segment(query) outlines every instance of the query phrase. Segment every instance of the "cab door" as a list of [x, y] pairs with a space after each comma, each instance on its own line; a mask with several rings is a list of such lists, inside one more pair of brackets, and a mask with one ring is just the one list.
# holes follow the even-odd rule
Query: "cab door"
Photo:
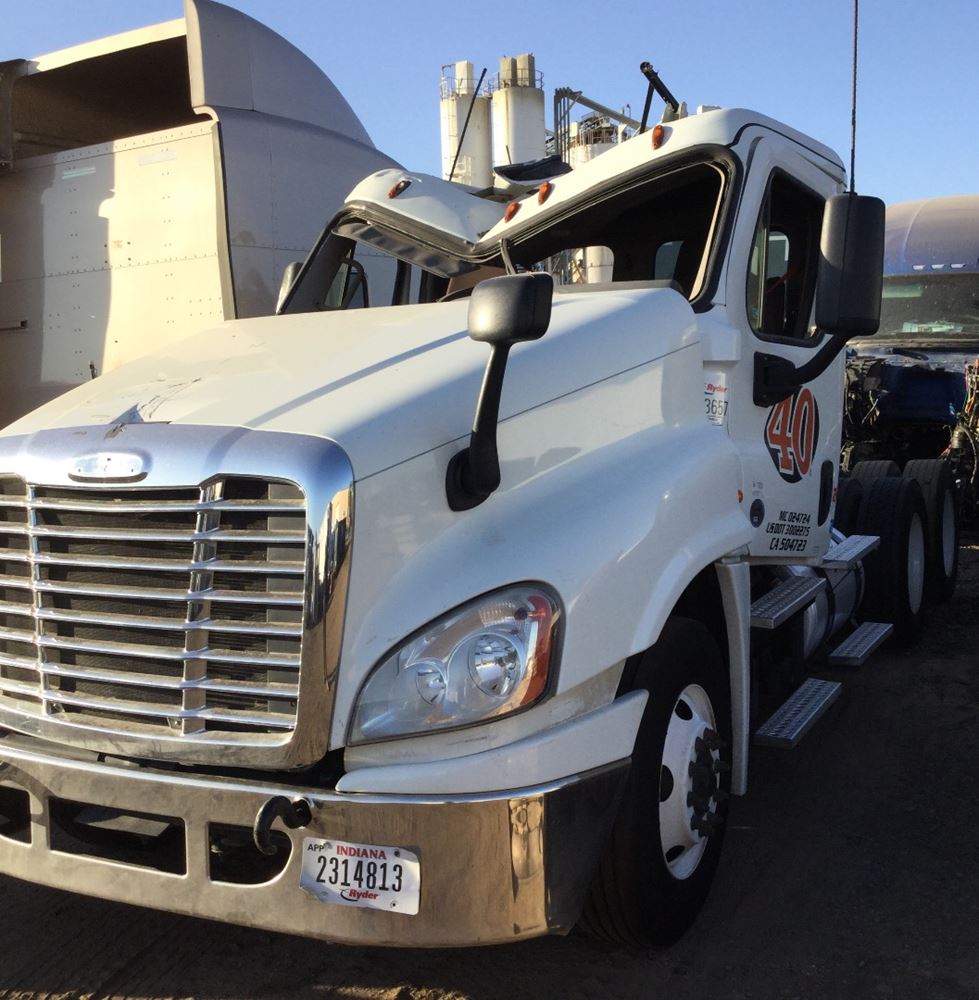
[[742, 352], [734, 368], [729, 433], [741, 456], [743, 479], [740, 496], [751, 527], [749, 556], [795, 563], [820, 558], [828, 546], [840, 447], [844, 360], [842, 353], [819, 377], [797, 389], [789, 398], [770, 404], [757, 404], [754, 395], [756, 354], [785, 359], [801, 367], [827, 339], [813, 328], [813, 312], [824, 200], [839, 190], [842, 173], [838, 164], [761, 129], [763, 137], [751, 139], [750, 178], [739, 210], [728, 274], [728, 313], [742, 331]]

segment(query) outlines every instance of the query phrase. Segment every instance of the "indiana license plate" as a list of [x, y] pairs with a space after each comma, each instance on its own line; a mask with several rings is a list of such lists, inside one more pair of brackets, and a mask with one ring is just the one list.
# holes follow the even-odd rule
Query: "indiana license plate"
[[404, 848], [354, 843], [316, 838], [304, 838], [300, 881], [301, 888], [323, 902], [349, 906], [365, 907], [412, 915], [418, 914], [420, 894], [420, 863], [416, 854]]

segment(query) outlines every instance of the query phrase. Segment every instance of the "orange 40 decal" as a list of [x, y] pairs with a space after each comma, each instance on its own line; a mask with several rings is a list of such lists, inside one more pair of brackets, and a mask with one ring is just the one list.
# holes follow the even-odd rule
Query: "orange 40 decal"
[[810, 389], [802, 387], [791, 396], [775, 404], [769, 413], [764, 432], [765, 442], [779, 475], [787, 482], [796, 482], [809, 473], [815, 453], [818, 440], [819, 424], [818, 406]]

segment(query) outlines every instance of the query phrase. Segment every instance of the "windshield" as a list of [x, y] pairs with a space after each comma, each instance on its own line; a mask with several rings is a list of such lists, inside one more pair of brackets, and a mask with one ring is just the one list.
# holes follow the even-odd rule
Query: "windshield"
[[[666, 284], [693, 301], [705, 289], [710, 255], [716, 243], [726, 176], [725, 168], [713, 162], [694, 162], [651, 177], [641, 178], [610, 192], [605, 186], [572, 205], [557, 205], [553, 216], [530, 220], [505, 240], [515, 270], [551, 272], [557, 285], [603, 288], [625, 283]], [[469, 246], [438, 233], [375, 205], [340, 215], [308, 259], [283, 310], [289, 313], [450, 301], [468, 295], [480, 280], [505, 273], [499, 240]], [[537, 200], [536, 188], [526, 199]]]
[[883, 281], [880, 330], [878, 336], [905, 341], [944, 343], [954, 347], [956, 341], [979, 339], [979, 273], [947, 273], [903, 276], [885, 276]]

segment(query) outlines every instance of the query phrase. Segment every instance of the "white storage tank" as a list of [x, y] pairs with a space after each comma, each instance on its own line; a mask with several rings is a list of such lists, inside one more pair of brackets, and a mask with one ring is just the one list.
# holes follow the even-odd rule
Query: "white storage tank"
[[[607, 117], [599, 114], [592, 114], [577, 122], [570, 123], [568, 135], [568, 161], [573, 168], [577, 168], [616, 145], [619, 140], [619, 127]], [[593, 246], [575, 250], [571, 256], [569, 281], [574, 284], [585, 283], [592, 284], [612, 281], [613, 259], [611, 251], [605, 246]]]
[[514, 57], [503, 57], [500, 61], [500, 71], [493, 88], [492, 101], [493, 165], [505, 165], [538, 159], [545, 156], [545, 102], [541, 75], [536, 71], [534, 55], [527, 53]]
[[[442, 178], [482, 188], [492, 186], [492, 149], [490, 111], [490, 99], [485, 89], [476, 94], [478, 80], [471, 61], [460, 61], [442, 67], [440, 112], [441, 132]], [[462, 135], [462, 146], [456, 162], [456, 155]], [[465, 121], [469, 115], [468, 127]]]

